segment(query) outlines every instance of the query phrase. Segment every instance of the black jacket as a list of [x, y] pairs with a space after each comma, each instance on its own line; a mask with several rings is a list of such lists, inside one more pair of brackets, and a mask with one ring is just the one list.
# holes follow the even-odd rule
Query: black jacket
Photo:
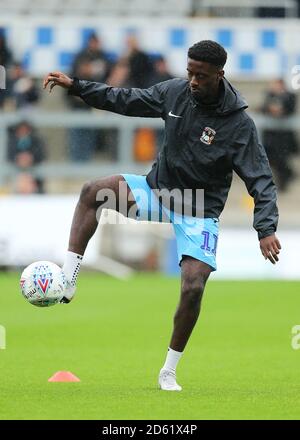
[[147, 177], [148, 184], [154, 189], [205, 189], [204, 217], [218, 218], [224, 207], [231, 184], [233, 170], [242, 178], [255, 202], [254, 219], [254, 227], [258, 232], [259, 239], [271, 235], [277, 230], [278, 212], [276, 204], [276, 191], [267, 157], [263, 146], [259, 143], [254, 123], [245, 111], [247, 104], [236, 89], [225, 79], [221, 82], [219, 101], [216, 105], [205, 106], [198, 103], [191, 94], [188, 81], [181, 79], [174, 79], [157, 84], [148, 89], [133, 89], [114, 88], [101, 83], [96, 83], [75, 79], [69, 93], [80, 97], [88, 104], [94, 107], [129, 116], [144, 117], [161, 117], [165, 122], [165, 135], [163, 147]]

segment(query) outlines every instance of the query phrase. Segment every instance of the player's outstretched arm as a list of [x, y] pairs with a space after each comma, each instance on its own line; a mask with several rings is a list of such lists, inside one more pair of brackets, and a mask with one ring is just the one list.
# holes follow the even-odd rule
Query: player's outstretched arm
[[72, 86], [73, 82], [73, 79], [72, 79], [65, 74], [61, 72], [55, 71], [57, 72], [51, 72], [44, 78], [43, 85], [43, 89], [47, 89], [47, 87], [50, 83], [49, 92], [50, 94], [52, 90], [56, 85], [57, 85], [63, 88], [68, 89]]
[[113, 112], [121, 115], [141, 117], [164, 118], [165, 110], [165, 98], [170, 86], [174, 86], [174, 80], [170, 80], [154, 85], [147, 89], [129, 88], [123, 88], [113, 87], [104, 83], [82, 80], [75, 78], [71, 78], [61, 72], [51, 72], [45, 78], [43, 84], [45, 90], [50, 83], [49, 93], [57, 85], [68, 90], [68, 94], [79, 97], [87, 104], [92, 107]]
[[275, 264], [279, 261], [278, 254], [279, 254], [281, 249], [281, 245], [278, 239], [274, 233], [273, 235], [260, 239], [260, 248], [263, 256], [267, 259], [273, 264]]

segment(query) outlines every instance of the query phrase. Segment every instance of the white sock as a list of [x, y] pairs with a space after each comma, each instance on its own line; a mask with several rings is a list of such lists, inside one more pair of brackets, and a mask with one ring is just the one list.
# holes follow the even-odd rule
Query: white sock
[[83, 256], [80, 255], [70, 251], [68, 251], [66, 257], [64, 264], [62, 269], [67, 279], [73, 287], [74, 285], [75, 287]]
[[165, 369], [173, 372], [174, 373], [176, 372], [176, 368], [179, 361], [183, 353], [184, 352], [179, 352], [174, 350], [170, 348], [168, 348], [168, 351], [165, 363], [162, 369]]

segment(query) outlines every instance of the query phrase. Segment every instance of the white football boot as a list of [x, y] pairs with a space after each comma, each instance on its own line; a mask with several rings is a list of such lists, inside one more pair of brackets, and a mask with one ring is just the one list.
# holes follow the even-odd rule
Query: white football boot
[[67, 284], [65, 289], [64, 296], [61, 300], [60, 302], [63, 303], [69, 303], [73, 298], [75, 294], [76, 290], [76, 286], [70, 285], [72, 284], [68, 281], [67, 280]]
[[169, 370], [166, 370], [162, 369], [159, 374], [159, 378], [158, 381], [159, 387], [161, 390], [170, 391], [181, 391], [182, 387], [176, 383], [176, 374]]

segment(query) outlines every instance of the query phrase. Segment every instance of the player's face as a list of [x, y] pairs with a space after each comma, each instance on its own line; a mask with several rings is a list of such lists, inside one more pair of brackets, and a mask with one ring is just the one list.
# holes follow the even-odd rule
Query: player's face
[[204, 101], [209, 101], [215, 98], [218, 92], [218, 88], [220, 80], [224, 76], [224, 71], [209, 63], [201, 61], [198, 61], [188, 58], [187, 68], [189, 84], [190, 84], [190, 89], [195, 98]]

